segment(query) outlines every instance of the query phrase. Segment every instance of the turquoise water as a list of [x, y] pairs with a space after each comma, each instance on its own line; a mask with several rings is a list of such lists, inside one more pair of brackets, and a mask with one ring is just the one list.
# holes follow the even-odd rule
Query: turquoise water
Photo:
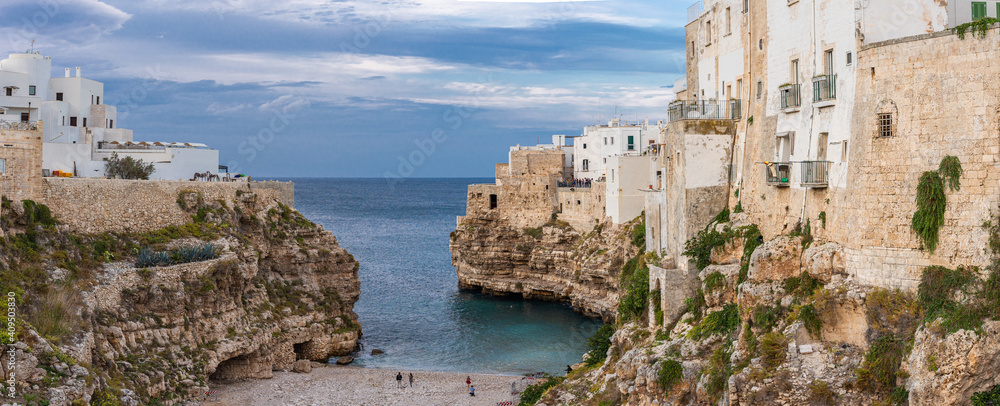
[[[520, 374], [535, 372], [562, 373], [567, 365], [579, 362], [587, 340], [601, 323], [575, 314], [568, 305], [497, 298], [457, 290], [457, 279], [448, 248], [449, 234], [455, 227], [455, 217], [465, 213], [466, 185], [474, 183], [489, 183], [493, 179], [410, 179], [391, 187], [384, 179], [292, 179], [295, 183], [295, 208], [337, 236], [338, 242], [360, 261], [361, 297], [355, 306], [364, 334], [361, 340], [365, 350], [354, 363], [358, 365], [390, 369]], [[384, 355], [370, 356], [370, 349], [384, 350]]]

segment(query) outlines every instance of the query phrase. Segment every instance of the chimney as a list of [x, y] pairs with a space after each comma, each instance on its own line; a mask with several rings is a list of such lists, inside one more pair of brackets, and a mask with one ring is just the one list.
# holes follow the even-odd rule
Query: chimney
[[81, 67], [76, 67], [76, 76], [77, 78], [81, 77]]
[[70, 77], [70, 68], [65, 68], [65, 77], [68, 78]]

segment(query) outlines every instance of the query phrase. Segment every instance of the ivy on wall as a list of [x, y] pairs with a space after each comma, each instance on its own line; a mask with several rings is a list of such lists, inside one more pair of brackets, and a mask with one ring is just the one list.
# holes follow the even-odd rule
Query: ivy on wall
[[945, 186], [947, 181], [948, 188], [953, 191], [960, 190], [960, 177], [963, 172], [960, 161], [957, 157], [949, 155], [943, 158], [937, 171], [925, 171], [921, 176], [918, 182], [916, 198], [917, 209], [911, 220], [911, 227], [922, 243], [922, 247], [933, 253], [937, 247], [939, 230], [944, 221], [944, 215], [946, 204]]

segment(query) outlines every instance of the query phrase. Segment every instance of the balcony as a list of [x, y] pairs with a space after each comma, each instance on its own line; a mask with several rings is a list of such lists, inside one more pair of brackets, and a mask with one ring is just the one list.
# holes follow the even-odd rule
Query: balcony
[[791, 162], [765, 162], [765, 177], [767, 185], [779, 187], [786, 187], [790, 186], [790, 182]]
[[781, 103], [781, 109], [788, 110], [796, 109], [801, 106], [801, 100], [800, 89], [801, 85], [796, 83], [797, 84], [787, 84], [779, 87], [779, 91]]
[[800, 163], [801, 173], [801, 179], [800, 183], [803, 187], [810, 188], [825, 188], [828, 186], [830, 161], [804, 161]]
[[824, 75], [813, 78], [813, 102], [817, 103], [822, 102], [831, 101], [836, 99], [836, 75]]
[[670, 104], [668, 108], [668, 117], [669, 121], [691, 120], [704, 119], [716, 119], [735, 120], [741, 118], [741, 105], [739, 100], [717, 101], [685, 101], [679, 100]]

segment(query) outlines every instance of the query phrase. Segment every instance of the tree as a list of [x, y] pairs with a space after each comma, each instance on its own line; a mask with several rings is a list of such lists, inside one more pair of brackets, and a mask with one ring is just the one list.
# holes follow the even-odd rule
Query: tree
[[127, 156], [120, 159], [116, 151], [111, 157], [107, 159], [105, 168], [106, 176], [111, 178], [148, 180], [155, 170], [152, 163], [145, 163], [142, 159], [137, 159]]

